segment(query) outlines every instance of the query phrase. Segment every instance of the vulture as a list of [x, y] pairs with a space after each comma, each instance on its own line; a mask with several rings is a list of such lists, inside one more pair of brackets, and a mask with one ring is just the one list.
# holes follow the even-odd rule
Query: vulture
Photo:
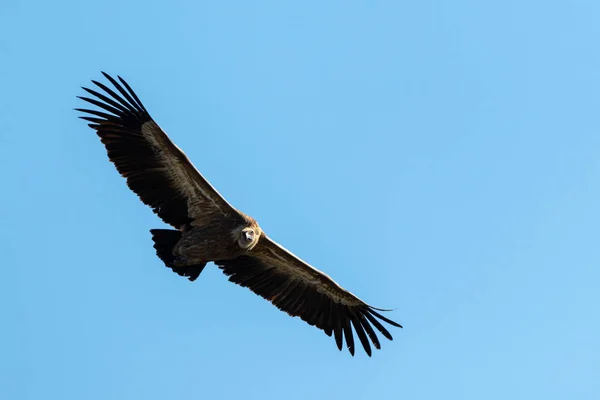
[[344, 341], [352, 357], [355, 352], [354, 331], [366, 353], [371, 357], [371, 344], [377, 349], [382, 348], [376, 331], [392, 341], [392, 336], [382, 322], [402, 329], [401, 325], [380, 314], [385, 310], [371, 306], [343, 288], [327, 275], [304, 261], [267, 236], [255, 219], [234, 208], [200, 173], [180, 148], [176, 146], [153, 119], [129, 84], [118, 75], [118, 80], [102, 72], [113, 88], [94, 80], [95, 89], [82, 87], [91, 97], [76, 96], [98, 109], [75, 109], [96, 133], [105, 147], [109, 159], [124, 178], [129, 188], [167, 224], [174, 229], [150, 229], [157, 257], [175, 273], [192, 281], [196, 280], [209, 261], [215, 263], [233, 283], [246, 287], [292, 317], [299, 317], [307, 323], [322, 330], [329, 336], [334, 336], [337, 347], [341, 352]]

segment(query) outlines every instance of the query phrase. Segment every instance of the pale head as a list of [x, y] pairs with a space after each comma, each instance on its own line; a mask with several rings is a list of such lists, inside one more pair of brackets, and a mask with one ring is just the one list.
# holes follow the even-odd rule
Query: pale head
[[239, 247], [244, 250], [248, 251], [252, 249], [258, 242], [261, 234], [261, 230], [257, 223], [253, 219], [235, 229], [232, 233]]

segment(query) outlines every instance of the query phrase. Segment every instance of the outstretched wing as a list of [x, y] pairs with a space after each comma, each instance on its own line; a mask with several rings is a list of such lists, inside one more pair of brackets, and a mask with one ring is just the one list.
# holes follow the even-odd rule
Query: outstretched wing
[[351, 293], [345, 290], [324, 273], [314, 268], [263, 234], [255, 248], [248, 254], [231, 260], [215, 261], [232, 282], [248, 288], [257, 294], [273, 303], [276, 307], [292, 316], [298, 316], [309, 324], [321, 329], [330, 337], [333, 333], [338, 347], [341, 351], [344, 337], [350, 353], [354, 356], [354, 340], [352, 326], [356, 332], [367, 354], [371, 356], [370, 340], [376, 349], [380, 349], [380, 342], [373, 327], [391, 341], [392, 336], [379, 320], [400, 328], [401, 325], [382, 316], [378, 311], [385, 311], [370, 306]]
[[91, 81], [104, 93], [83, 87], [93, 98], [83, 97], [79, 98], [100, 108], [100, 110], [84, 109], [75, 109], [88, 115], [79, 117], [89, 122], [89, 126], [94, 129], [106, 148], [110, 161], [114, 163], [119, 173], [126, 178], [129, 188], [165, 222], [178, 229], [187, 223], [202, 224], [208, 220], [237, 212], [209, 183], [198, 171], [183, 152], [170, 139], [152, 118], [130, 86], [119, 76], [119, 82], [104, 72], [104, 76], [110, 81], [118, 93], [105, 85], [96, 81]]

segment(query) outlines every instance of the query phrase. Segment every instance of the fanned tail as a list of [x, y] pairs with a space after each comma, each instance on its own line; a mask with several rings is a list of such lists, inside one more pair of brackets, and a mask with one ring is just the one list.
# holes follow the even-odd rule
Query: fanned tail
[[175, 262], [177, 258], [173, 253], [174, 248], [181, 238], [181, 232], [177, 230], [163, 229], [154, 229], [150, 230], [156, 251], [157, 256], [163, 261], [165, 265], [181, 276], [186, 277], [191, 281], [196, 280], [206, 265], [206, 263], [184, 266], [176, 266]]

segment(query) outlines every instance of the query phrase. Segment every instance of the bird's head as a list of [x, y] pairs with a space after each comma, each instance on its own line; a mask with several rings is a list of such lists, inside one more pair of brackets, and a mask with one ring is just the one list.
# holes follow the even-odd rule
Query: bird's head
[[238, 245], [243, 249], [249, 251], [257, 244], [261, 234], [261, 229], [257, 226], [248, 226], [244, 227], [237, 232], [239, 232], [237, 240]]

